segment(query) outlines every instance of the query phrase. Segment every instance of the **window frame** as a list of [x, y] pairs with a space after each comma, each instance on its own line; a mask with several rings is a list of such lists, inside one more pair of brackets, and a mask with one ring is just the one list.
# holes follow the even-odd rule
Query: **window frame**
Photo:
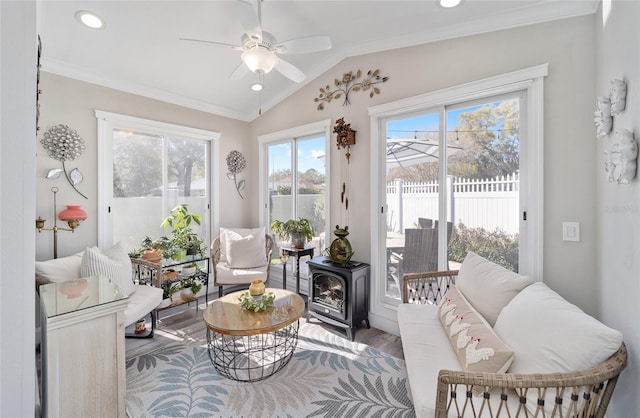
[[[318, 234], [325, 232], [325, 236], [329, 237], [330, 213], [331, 215], [329, 200], [331, 193], [330, 147], [331, 133], [331, 120], [327, 119], [267, 134], [259, 135], [257, 138], [259, 145], [259, 189], [260, 227], [265, 227], [268, 231], [270, 230], [269, 217], [269, 188], [268, 184], [269, 178], [268, 146], [293, 140], [292, 153], [297, 153], [297, 145], [295, 141], [297, 138], [303, 140], [315, 135], [324, 135], [326, 140], [325, 143], [325, 163], [326, 171], [325, 176], [326, 180], [325, 199], [325, 231], [316, 231]], [[293, 183], [297, 185], [297, 163], [292, 166]], [[296, 199], [293, 199], [295, 207], [295, 203]]]
[[[465, 102], [512, 93], [524, 92], [526, 97], [522, 104], [523, 108], [522, 112], [526, 112], [525, 123], [521, 128], [526, 134], [527, 140], [520, 143], [521, 167], [527, 167], [527, 176], [520, 181], [520, 230], [526, 232], [526, 238], [520, 242], [520, 249], [526, 256], [521, 258], [520, 272], [529, 276], [535, 280], [541, 281], [543, 269], [543, 251], [544, 179], [543, 175], [544, 127], [544, 78], [548, 73], [548, 64], [540, 65], [408, 98], [369, 108], [370, 129], [373, 146], [371, 148], [371, 232], [371, 277], [378, 278], [385, 277], [385, 258], [383, 252], [386, 233], [386, 216], [385, 197], [386, 171], [379, 169], [385, 165], [385, 148], [386, 138], [380, 137], [386, 133], [385, 123], [386, 119], [435, 108], [450, 108], [458, 103]], [[385, 295], [384, 282], [376, 279], [371, 285], [371, 296], [370, 319], [373, 326], [395, 334], [399, 333], [396, 317], [397, 302], [390, 301]], [[527, 213], [527, 220], [523, 222], [523, 213]], [[446, 164], [442, 164], [441, 170], [446, 169]]]
[[217, 132], [120, 114], [95, 109], [95, 115], [98, 125], [98, 203], [98, 247], [107, 248], [113, 245], [113, 218], [110, 211], [112, 205], [113, 191], [112, 177], [113, 173], [113, 131], [117, 129], [134, 130], [146, 133], [172, 137], [205, 141], [209, 142], [209, 152], [207, 156], [210, 166], [207, 181], [209, 196], [209, 208], [208, 213], [211, 230], [215, 231], [219, 226], [219, 179], [218, 170], [219, 142], [221, 134]]

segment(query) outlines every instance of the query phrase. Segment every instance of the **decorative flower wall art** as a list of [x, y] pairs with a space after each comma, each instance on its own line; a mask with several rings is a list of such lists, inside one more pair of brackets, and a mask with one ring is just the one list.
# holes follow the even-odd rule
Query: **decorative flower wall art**
[[611, 108], [611, 116], [616, 116], [622, 112], [625, 108], [626, 104], [626, 99], [627, 89], [626, 84], [623, 80], [615, 79], [611, 82], [610, 96]]
[[609, 182], [624, 184], [628, 184], [636, 175], [638, 151], [638, 146], [633, 133], [625, 129], [616, 130], [614, 140], [610, 146], [605, 152], [605, 169], [608, 174], [608, 178]]
[[48, 129], [44, 134], [40, 142], [48, 153], [49, 157], [53, 158], [62, 162], [63, 169], [54, 169], [50, 170], [46, 177], [50, 179], [58, 178], [63, 172], [73, 189], [86, 199], [88, 198], [76, 188], [77, 185], [83, 181], [83, 175], [76, 167], [68, 174], [65, 165], [65, 161], [74, 160], [80, 156], [85, 149], [84, 141], [76, 131], [63, 124], [59, 124]]
[[232, 150], [226, 158], [228, 169], [227, 178], [234, 180], [235, 185], [238, 193], [243, 200], [241, 192], [245, 187], [245, 180], [237, 181], [237, 176], [246, 166], [246, 161], [244, 156], [237, 150]]
[[599, 96], [597, 99], [597, 108], [594, 114], [594, 120], [596, 127], [596, 136], [600, 139], [606, 137], [612, 129], [613, 121], [611, 114], [611, 103], [609, 98], [604, 96]]
[[361, 70], [357, 70], [355, 74], [351, 71], [344, 73], [341, 79], [334, 79], [334, 84], [335, 90], [332, 90], [332, 87], [328, 85], [319, 89], [320, 93], [318, 97], [314, 98], [314, 102], [318, 103], [317, 110], [324, 110], [324, 103], [329, 103], [334, 99], [338, 99], [344, 96], [343, 106], [350, 104], [349, 97], [350, 92], [354, 91], [369, 91], [369, 97], [372, 98], [382, 91], [374, 85], [388, 81], [389, 77], [384, 76], [380, 76], [380, 72], [377, 68], [376, 70], [369, 70], [364, 77], [360, 80], [363, 75]]

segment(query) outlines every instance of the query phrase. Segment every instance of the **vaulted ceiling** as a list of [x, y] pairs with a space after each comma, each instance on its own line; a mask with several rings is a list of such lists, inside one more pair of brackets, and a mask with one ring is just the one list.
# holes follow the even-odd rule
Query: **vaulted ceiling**
[[[262, 28], [273, 35], [278, 43], [293, 38], [321, 35], [329, 35], [333, 46], [330, 50], [306, 54], [278, 55], [307, 74], [301, 83], [293, 82], [274, 69], [264, 76], [264, 90], [259, 94], [248, 88], [259, 76], [251, 72], [236, 81], [229, 78], [241, 61], [241, 52], [228, 47], [184, 41], [178, 38], [195, 38], [240, 46], [247, 19], [257, 21], [258, 9], [256, 0], [174, 1], [47, 1], [38, 2], [38, 31], [42, 40], [41, 70], [249, 122], [257, 116], [260, 101], [263, 110], [267, 110], [347, 57], [523, 25], [593, 13], [597, 10], [599, 0], [464, 0], [457, 8], [445, 9], [434, 0], [395, 1], [324, 1], [302, 0], [292, 1], [266, 0], [261, 3]], [[105, 28], [90, 29], [81, 25], [74, 16], [78, 10], [89, 10], [104, 19]]]

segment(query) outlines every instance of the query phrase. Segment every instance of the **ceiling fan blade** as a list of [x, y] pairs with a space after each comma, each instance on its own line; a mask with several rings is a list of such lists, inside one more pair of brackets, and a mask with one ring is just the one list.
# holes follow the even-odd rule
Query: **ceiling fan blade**
[[278, 53], [287, 54], [312, 53], [331, 49], [332, 46], [330, 36], [310, 36], [308, 37], [304, 37], [292, 39], [278, 43], [275, 47]]
[[230, 78], [232, 80], [240, 80], [250, 72], [250, 70], [243, 61], [234, 69], [235, 70], [231, 73]]
[[257, 13], [253, 6], [254, 2], [239, 0], [237, 3], [243, 8], [242, 12], [240, 15], [240, 23], [248, 37], [253, 40], [262, 41], [262, 30], [260, 12], [261, 14], [261, 5], [259, 0], [257, 5], [258, 9]]
[[232, 49], [241, 51], [243, 49], [242, 46], [218, 42], [214, 41], [210, 41], [201, 39], [185, 38], [179, 38], [179, 40], [184, 41], [198, 43], [202, 43], [215, 45], [219, 46], [228, 47], [232, 48]]
[[306, 79], [306, 75], [298, 68], [292, 64], [279, 58], [278, 62], [274, 68], [286, 77], [297, 83], [300, 83]]

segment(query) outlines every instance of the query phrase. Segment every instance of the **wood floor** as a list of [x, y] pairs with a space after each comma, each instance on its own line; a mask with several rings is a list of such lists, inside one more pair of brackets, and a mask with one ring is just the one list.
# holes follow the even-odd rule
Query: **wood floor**
[[[159, 319], [154, 337], [142, 339], [126, 338], [126, 357], [131, 358], [151, 351], [173, 342], [184, 342], [201, 343], [206, 341], [206, 330], [203, 319], [203, 314], [205, 307], [204, 298], [200, 298], [198, 310], [196, 310], [195, 302], [164, 310], [159, 313]], [[402, 345], [399, 337], [374, 328], [367, 329], [364, 324], [357, 328], [354, 341], [366, 344], [397, 358], [403, 359]], [[341, 329], [322, 323], [323, 327], [328, 331], [347, 338], [345, 332]], [[318, 320], [311, 318], [310, 322], [320, 324]]]

